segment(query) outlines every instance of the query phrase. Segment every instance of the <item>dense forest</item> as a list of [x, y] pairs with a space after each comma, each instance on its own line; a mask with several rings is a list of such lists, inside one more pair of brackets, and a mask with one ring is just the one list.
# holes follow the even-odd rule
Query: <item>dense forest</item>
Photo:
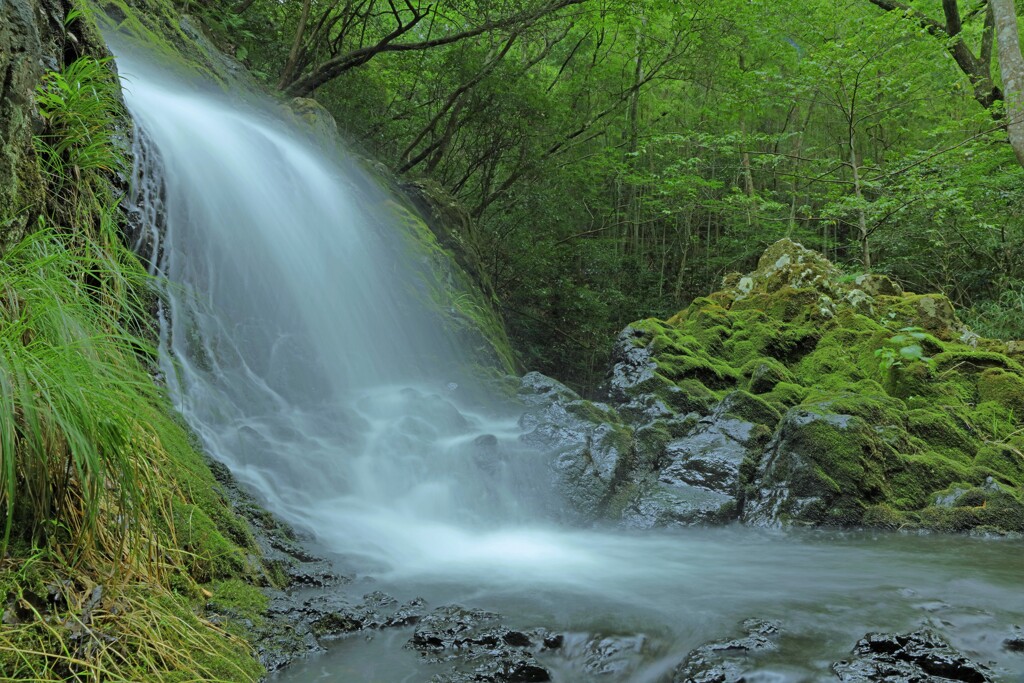
[[349, 139], [396, 172], [452, 199], [465, 215], [464, 244], [498, 303], [526, 367], [547, 371], [585, 389], [599, 383], [613, 334], [636, 317], [670, 314], [717, 287], [725, 273], [748, 270], [766, 245], [785, 235], [826, 254], [851, 272], [886, 272], [912, 290], [945, 292], [982, 334], [1004, 338], [1024, 337], [1024, 248], [1018, 108], [1020, 58], [1010, 2], [856, 0], [637, 2], [603, 0], [503, 3], [246, 0], [225, 13], [218, 2], [204, 6], [209, 18], [252, 71], [289, 96], [313, 96], [333, 113]]

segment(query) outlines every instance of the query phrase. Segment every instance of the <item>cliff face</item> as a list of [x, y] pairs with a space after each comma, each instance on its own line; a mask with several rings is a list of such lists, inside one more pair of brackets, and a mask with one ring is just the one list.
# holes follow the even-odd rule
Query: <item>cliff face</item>
[[[595, 405], [550, 389], [540, 390], [537, 377], [523, 385], [523, 393], [541, 407], [528, 415], [529, 439], [561, 448], [555, 468], [566, 489], [590, 491], [579, 508], [584, 515], [606, 515], [630, 525], [655, 526], [738, 519], [757, 525], [796, 524], [838, 526], [919, 527], [960, 531], [975, 529], [1024, 530], [1024, 375], [1019, 344], [980, 339], [961, 324], [945, 296], [906, 293], [884, 276], [845, 277], [822, 256], [785, 240], [767, 249], [754, 273], [727, 277], [721, 290], [697, 301], [667, 321], [649, 319], [629, 326], [619, 338], [607, 388], [609, 403]], [[582, 449], [546, 436], [567, 428], [586, 435]]]
[[19, 241], [34, 223], [45, 199], [43, 191], [44, 181], [33, 143], [33, 136], [41, 132], [43, 125], [35, 99], [35, 91], [44, 72], [57, 70], [80, 56], [106, 52], [95, 40], [95, 35], [74, 21], [65, 24], [71, 4], [62, 0], [7, 0], [0, 7], [0, 254]]

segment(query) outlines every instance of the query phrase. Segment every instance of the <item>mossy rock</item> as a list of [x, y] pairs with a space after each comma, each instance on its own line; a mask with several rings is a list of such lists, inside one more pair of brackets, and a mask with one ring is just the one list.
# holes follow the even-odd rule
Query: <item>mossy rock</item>
[[[1020, 449], [1024, 448], [1024, 368], [1008, 343], [982, 339], [963, 328], [948, 297], [904, 292], [897, 282], [872, 274], [847, 279], [824, 258], [788, 240], [769, 247], [752, 273], [726, 277], [722, 290], [700, 299], [667, 320], [648, 320], [635, 324], [634, 348], [643, 350], [647, 373], [630, 396], [653, 392], [675, 409], [699, 412], [707, 423], [723, 417], [712, 397], [744, 405], [741, 417], [775, 429], [771, 442], [761, 453], [751, 455], [743, 470], [744, 514], [748, 521], [770, 524], [787, 523], [957, 529], [998, 528], [1000, 523], [1017, 523], [1012, 502], [999, 502], [1001, 513], [932, 512], [934, 496], [954, 484], [980, 488], [988, 478], [1005, 488], [1012, 499], [1024, 486]], [[672, 396], [702, 396], [691, 401], [668, 400]]]
[[738, 390], [728, 394], [722, 401], [719, 411], [726, 417], [732, 417], [758, 425], [763, 425], [773, 429], [778, 424], [782, 417], [779, 411], [764, 399], [760, 397], [743, 390]]
[[910, 435], [919, 440], [928, 447], [951, 458], [967, 462], [973, 459], [980, 445], [977, 435], [971, 434], [969, 425], [962, 418], [940, 408], [927, 409], [923, 408], [915, 408], [907, 412], [907, 428]]
[[743, 482], [747, 497], [743, 505], [745, 521], [756, 524], [790, 523], [831, 526], [847, 526], [861, 524], [867, 504], [884, 503], [890, 492], [885, 475], [897, 456], [862, 418], [798, 408], [788, 413], [763, 458], [752, 481]]
[[986, 402], [991, 401], [997, 403], [1005, 408], [1018, 418], [1024, 418], [1024, 378], [1019, 374], [999, 368], [990, 368], [983, 371], [977, 379], [978, 395], [979, 402]]
[[939, 294], [929, 294], [923, 295], [906, 293], [900, 296], [880, 296], [875, 298], [875, 309], [880, 318], [893, 328], [918, 327], [928, 331], [941, 339], [948, 341], [959, 337], [959, 331], [962, 325], [956, 315], [951, 301], [946, 296]]
[[774, 358], [764, 357], [750, 360], [741, 368], [740, 373], [746, 380], [746, 387], [752, 394], [762, 394], [769, 393], [780, 383], [793, 383], [794, 379], [792, 373], [780, 362]]

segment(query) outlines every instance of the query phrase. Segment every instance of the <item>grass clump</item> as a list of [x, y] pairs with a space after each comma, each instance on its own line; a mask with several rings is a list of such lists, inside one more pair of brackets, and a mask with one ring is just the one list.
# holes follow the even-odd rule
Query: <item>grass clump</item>
[[[117, 309], [103, 304], [109, 293], [102, 280], [129, 283], [141, 274], [122, 271], [110, 272], [111, 262], [72, 253], [54, 232], [43, 230], [31, 236], [0, 259], [0, 320], [0, 505], [4, 510], [4, 546], [15, 524], [37, 544], [55, 537], [66, 537], [76, 545], [75, 554], [96, 546], [122, 546], [130, 539], [140, 540], [140, 521], [152, 515], [152, 465], [132, 457], [132, 443], [149, 438], [147, 425], [140, 424], [135, 406], [141, 401], [154, 402], [156, 389], [135, 354], [149, 351], [146, 344], [128, 332], [124, 321], [139, 313], [140, 299], [123, 296]], [[99, 524], [101, 517], [118, 514], [119, 524]]]

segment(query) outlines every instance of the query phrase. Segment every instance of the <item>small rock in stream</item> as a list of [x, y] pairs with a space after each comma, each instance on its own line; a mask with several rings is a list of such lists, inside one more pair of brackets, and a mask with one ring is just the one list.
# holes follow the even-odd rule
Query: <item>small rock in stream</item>
[[551, 639], [550, 634], [542, 630], [523, 632], [510, 629], [501, 624], [499, 615], [477, 609], [467, 609], [454, 604], [436, 609], [421, 619], [407, 647], [417, 651], [429, 662], [450, 664], [453, 671], [435, 676], [431, 680], [437, 683], [525, 683], [551, 681], [550, 673], [534, 659], [534, 652], [542, 649]]
[[833, 671], [842, 683], [940, 683], [950, 681], [969, 683], [988, 683], [993, 680], [990, 671], [985, 667], [975, 663], [953, 648], [940, 636], [930, 629], [924, 628], [908, 634], [870, 633], [858, 642], [853, 651], [853, 659], [833, 664]]
[[1012, 635], [1003, 642], [1003, 648], [1010, 652], [1024, 654], [1024, 629], [1014, 625]]
[[678, 666], [672, 679], [673, 683], [742, 683], [753, 665], [754, 655], [778, 649], [777, 641], [781, 628], [779, 622], [759, 619], [748, 619], [741, 625], [748, 635], [735, 639], [715, 641], [704, 645], [691, 652], [683, 662]]

